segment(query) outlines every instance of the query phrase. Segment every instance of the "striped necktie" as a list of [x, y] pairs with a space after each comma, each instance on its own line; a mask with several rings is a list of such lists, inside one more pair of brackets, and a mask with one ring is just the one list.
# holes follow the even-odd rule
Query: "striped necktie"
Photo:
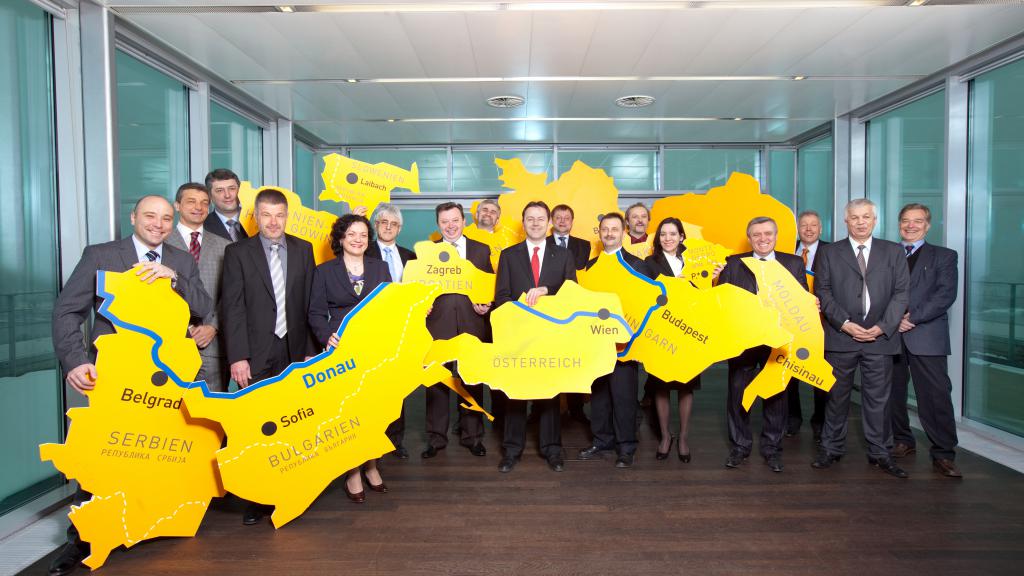
[[200, 246], [199, 239], [200, 233], [197, 231], [192, 231], [191, 234], [191, 240], [188, 249], [194, 260], [197, 265], [199, 264], [200, 254]]
[[146, 252], [144, 256], [150, 262], [155, 262], [159, 259], [160, 255], [154, 250], [149, 250], [151, 251]]
[[270, 262], [270, 266], [271, 278], [274, 291], [276, 310], [275, 334], [280, 338], [284, 338], [287, 333], [286, 304], [285, 283], [283, 269], [279, 254], [280, 245], [275, 243], [270, 246], [271, 251]]

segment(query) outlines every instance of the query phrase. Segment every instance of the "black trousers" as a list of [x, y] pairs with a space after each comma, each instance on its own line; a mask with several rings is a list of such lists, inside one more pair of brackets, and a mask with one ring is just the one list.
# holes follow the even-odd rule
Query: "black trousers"
[[405, 425], [406, 407], [404, 400], [399, 417], [387, 427], [385, 434], [396, 448], [402, 446], [404, 438]]
[[591, 426], [594, 446], [607, 450], [614, 448], [620, 454], [634, 454], [637, 446], [637, 428], [638, 388], [639, 366], [636, 361], [617, 362], [612, 373], [597, 379], [592, 385], [591, 406]]
[[958, 442], [953, 406], [951, 398], [952, 386], [948, 373], [946, 356], [918, 356], [910, 353], [904, 345], [903, 354], [894, 357], [891, 394], [889, 404], [890, 420], [894, 442], [914, 447], [915, 439], [910, 427], [907, 405], [908, 380], [913, 382], [917, 401], [920, 422], [931, 444], [930, 453], [932, 459], [955, 459], [955, 448]]
[[844, 352], [826, 351], [825, 358], [832, 366], [836, 382], [829, 394], [825, 425], [822, 433], [821, 446], [829, 455], [844, 455], [850, 402], [856, 369], [861, 368], [861, 403], [862, 423], [865, 439], [868, 445], [868, 456], [874, 458], [889, 458], [891, 454], [892, 436], [888, 411], [888, 404], [891, 390], [893, 361], [892, 355], [866, 353], [862, 351]]
[[283, 338], [279, 338], [273, 335], [271, 350], [266, 367], [260, 372], [251, 374], [251, 378], [250, 383], [254, 383], [277, 375], [284, 371], [291, 362], [288, 345], [288, 334]]
[[[802, 423], [803, 419], [800, 394], [799, 391], [800, 381], [792, 378], [787, 387], [786, 392], [788, 403], [788, 416], [787, 420], [790, 426], [797, 429]], [[828, 392], [815, 387], [813, 390], [813, 412], [810, 418], [811, 425], [819, 428], [823, 426], [828, 398]]]
[[[752, 452], [753, 443], [749, 412], [742, 407], [743, 393], [769, 358], [771, 349], [763, 346], [744, 351], [739, 357], [728, 360], [728, 383], [727, 414], [729, 439], [733, 450], [739, 450], [748, 455]], [[765, 458], [781, 452], [787, 417], [788, 406], [787, 391], [783, 392], [767, 399], [761, 399], [763, 419], [758, 452]]]
[[[428, 445], [441, 449], [446, 447], [448, 442], [448, 431], [450, 424], [450, 388], [440, 384], [436, 384], [426, 389], [426, 428]], [[460, 444], [464, 446], [471, 446], [482, 441], [484, 432], [483, 415], [479, 412], [468, 410], [459, 405], [459, 414]], [[482, 407], [483, 403], [483, 386], [479, 385], [465, 387], [471, 395]]]
[[[562, 446], [561, 437], [560, 408], [560, 399], [556, 398], [532, 401], [534, 411], [539, 411], [539, 438], [540, 452], [545, 458], [561, 455]], [[528, 401], [520, 400], [506, 399], [504, 405], [503, 451], [507, 457], [519, 457], [524, 450], [525, 445], [527, 422], [527, 409]]]

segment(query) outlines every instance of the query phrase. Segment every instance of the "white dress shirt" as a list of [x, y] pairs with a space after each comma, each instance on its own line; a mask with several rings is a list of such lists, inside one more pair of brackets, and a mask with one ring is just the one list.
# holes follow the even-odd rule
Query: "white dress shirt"
[[[869, 266], [871, 248], [873, 237], [870, 237], [863, 242], [864, 247], [863, 252], [865, 263], [865, 268]], [[864, 291], [864, 310], [870, 312], [871, 306], [871, 301], [869, 292], [866, 288]], [[854, 258], [856, 259], [859, 251], [858, 246], [862, 244], [851, 237], [848, 238], [854, 254]]]
[[466, 247], [467, 243], [464, 234], [455, 241], [451, 242], [446, 239], [442, 239], [443, 242], [454, 245], [460, 257], [464, 259], [466, 258]]
[[532, 260], [535, 246], [540, 249], [537, 252], [539, 261], [538, 278], [543, 268], [544, 262], [544, 257], [546, 244], [546, 240], [543, 240], [536, 244], [531, 241], [527, 238], [526, 243], [528, 260]]
[[682, 259], [674, 255], [667, 252], [663, 252], [663, 254], [670, 267], [673, 277], [680, 277], [682, 269], [684, 264]]
[[810, 245], [806, 245], [801, 242], [796, 255], [800, 256], [805, 247], [808, 251], [806, 269], [809, 270], [813, 270], [813, 265], [815, 256], [821, 240], [817, 240]]
[[162, 263], [162, 243], [155, 248], [150, 248], [144, 244], [133, 233], [132, 238], [136, 252], [138, 262], [147, 262], [151, 261], [144, 255], [151, 250], [156, 252], [158, 256], [156, 262]]
[[194, 230], [183, 224], [179, 221], [177, 225], [177, 230], [181, 235], [187, 250], [191, 243], [192, 233], [194, 231], [199, 233], [197, 240], [201, 248], [205, 233], [203, 226], [200, 226], [198, 229]]
[[398, 249], [397, 243], [394, 243], [389, 246], [384, 244], [378, 240], [377, 242], [380, 250], [381, 258], [387, 264], [386, 249], [391, 249], [393, 264], [392, 264], [394, 273], [392, 279], [393, 282], [401, 282], [401, 279], [404, 274], [404, 265], [402, 262]]

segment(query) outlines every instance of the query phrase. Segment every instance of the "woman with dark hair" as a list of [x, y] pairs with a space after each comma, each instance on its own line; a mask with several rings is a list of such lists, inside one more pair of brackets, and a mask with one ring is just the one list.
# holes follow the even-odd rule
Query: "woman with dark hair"
[[[332, 227], [330, 236], [332, 249], [337, 257], [318, 266], [314, 272], [309, 303], [308, 322], [320, 345], [334, 348], [338, 343], [337, 332], [344, 317], [380, 284], [392, 281], [387, 263], [364, 254], [367, 248], [374, 240], [371, 225], [364, 215], [347, 214], [338, 218]], [[348, 472], [345, 485], [346, 494], [353, 502], [360, 503], [366, 501], [361, 478], [364, 474], [372, 490], [383, 493], [388, 491], [379, 473], [376, 460], [370, 460], [361, 467]]]
[[[656, 460], [663, 460], [668, 457], [674, 437], [669, 433], [670, 415], [670, 395], [672, 390], [677, 390], [680, 424], [677, 451], [679, 459], [685, 463], [689, 463], [691, 459], [689, 447], [687, 443], [690, 419], [693, 403], [693, 391], [700, 388], [700, 375], [686, 383], [666, 382], [648, 373], [648, 379], [655, 391], [655, 405], [660, 428], [660, 442], [656, 454]], [[681, 277], [683, 266], [682, 254], [685, 249], [683, 242], [686, 238], [682, 222], [673, 216], [660, 221], [652, 242], [652, 254], [645, 259], [652, 280], [660, 275], [675, 277]]]

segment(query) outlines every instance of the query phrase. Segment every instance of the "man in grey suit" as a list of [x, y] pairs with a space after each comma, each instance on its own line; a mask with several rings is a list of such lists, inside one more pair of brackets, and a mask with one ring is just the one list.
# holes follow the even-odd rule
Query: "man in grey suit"
[[[87, 247], [55, 302], [53, 316], [53, 342], [56, 355], [65, 374], [67, 384], [82, 394], [94, 389], [97, 376], [95, 346], [86, 347], [82, 335], [82, 328], [89, 316], [103, 302], [96, 294], [96, 276], [98, 271], [122, 272], [135, 269], [140, 281], [151, 283], [160, 278], [171, 278], [172, 288], [188, 302], [191, 317], [201, 319], [211, 312], [211, 300], [204, 289], [195, 262], [190, 255], [164, 243], [173, 228], [173, 209], [167, 200], [158, 196], [146, 196], [137, 201], [130, 216], [135, 231], [131, 237]], [[58, 576], [71, 573], [79, 566], [81, 559], [89, 554], [89, 544], [82, 542], [72, 523], [67, 530], [67, 543], [51, 564], [49, 574]], [[97, 313], [90, 336], [93, 342], [100, 336], [114, 332], [113, 324]], [[78, 505], [92, 496], [80, 488], [74, 498]]]
[[932, 445], [930, 451], [934, 470], [945, 477], [960, 478], [962, 474], [955, 463], [955, 448], [958, 442], [955, 419], [951, 395], [952, 387], [947, 368], [947, 357], [951, 352], [947, 311], [957, 298], [958, 259], [956, 251], [924, 242], [930, 226], [931, 212], [924, 204], [911, 203], [904, 206], [899, 215], [900, 234], [910, 273], [909, 306], [900, 323], [903, 346], [900, 354], [895, 356], [890, 409], [894, 443], [893, 456], [900, 459], [916, 452], [915, 438], [910, 428], [907, 407], [908, 379], [912, 380], [916, 392], [918, 413], [923, 428]]
[[832, 366], [836, 382], [830, 393], [819, 452], [811, 466], [817, 469], [828, 468], [844, 455], [850, 399], [856, 369], [861, 371], [861, 406], [864, 435], [868, 445], [868, 462], [883, 471], [899, 478], [907, 478], [907, 473], [893, 463], [890, 452], [892, 439], [887, 407], [891, 388], [893, 357], [901, 352], [900, 323], [908, 303], [909, 274], [904, 250], [898, 244], [871, 237], [877, 221], [874, 202], [861, 198], [847, 203], [845, 221], [850, 235], [847, 239], [819, 247], [814, 265], [815, 289], [824, 319], [825, 343], [825, 358]]
[[211, 198], [208, 189], [201, 183], [185, 183], [177, 191], [174, 206], [179, 218], [176, 228], [167, 238], [167, 244], [188, 252], [197, 264], [203, 285], [213, 304], [212, 310], [201, 322], [190, 325], [189, 332], [199, 349], [202, 361], [202, 367], [196, 380], [205, 380], [210, 391], [225, 392], [230, 379], [224, 355], [221, 349], [218, 319], [220, 288], [223, 264], [224, 250], [231, 243], [220, 236], [207, 232], [204, 228], [204, 222], [209, 214]]

